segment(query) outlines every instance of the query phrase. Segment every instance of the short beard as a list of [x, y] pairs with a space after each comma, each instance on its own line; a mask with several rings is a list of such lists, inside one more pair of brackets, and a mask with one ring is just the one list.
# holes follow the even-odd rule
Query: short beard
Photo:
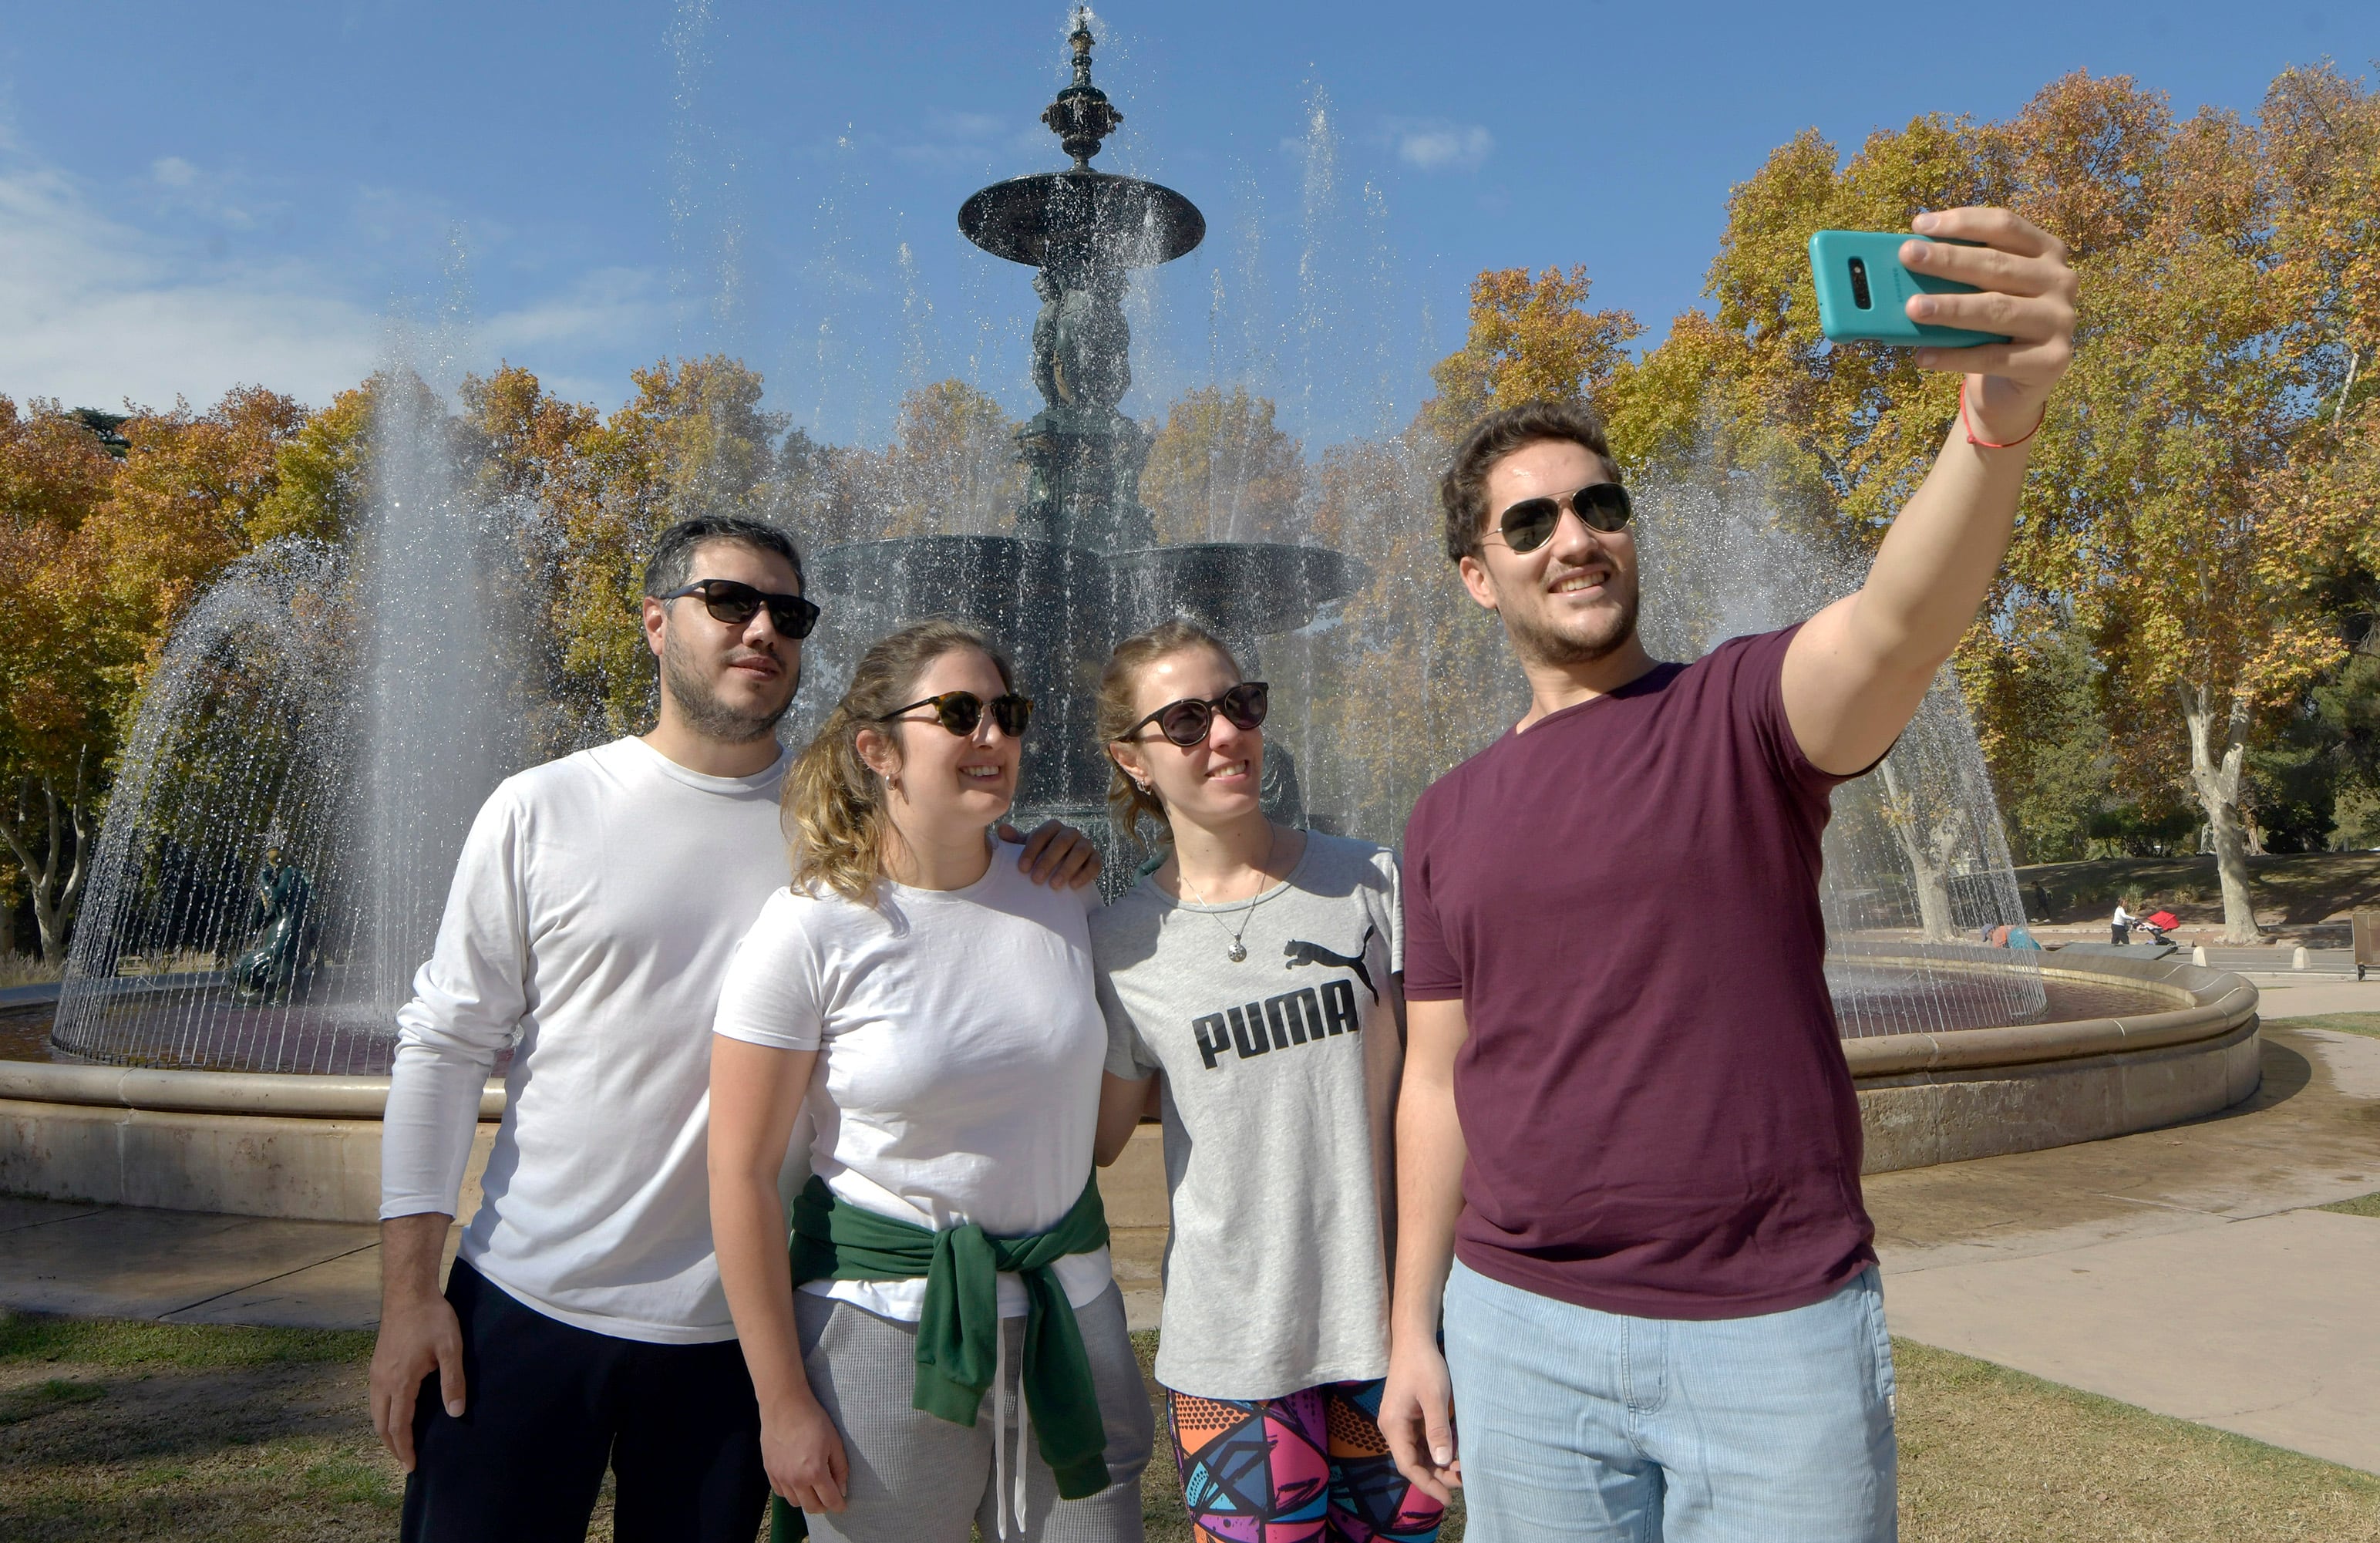
[[1637, 632], [1640, 591], [1633, 585], [1624, 596], [1617, 597], [1619, 614], [1616, 625], [1601, 636], [1583, 638], [1539, 626], [1534, 617], [1524, 623], [1508, 609], [1501, 613], [1515, 650], [1524, 662], [1558, 666], [1585, 664], [1603, 659], [1625, 647]]
[[703, 738], [727, 744], [747, 744], [770, 735], [789, 709], [798, 689], [800, 677], [798, 666], [793, 672], [793, 687], [783, 706], [765, 714], [739, 712], [722, 703], [710, 682], [698, 674], [675, 646], [665, 643], [662, 658], [662, 687], [689, 728]]

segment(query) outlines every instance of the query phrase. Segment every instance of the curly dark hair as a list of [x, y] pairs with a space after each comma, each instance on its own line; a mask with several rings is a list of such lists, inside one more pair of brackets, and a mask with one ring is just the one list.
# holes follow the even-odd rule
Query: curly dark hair
[[1493, 466], [1507, 456], [1529, 444], [1549, 441], [1575, 443], [1602, 460], [1615, 482], [1620, 477], [1600, 417], [1584, 402], [1539, 399], [1493, 412], [1475, 424], [1456, 449], [1439, 484], [1446, 553], [1451, 563], [1480, 556], [1488, 510], [1486, 483]]

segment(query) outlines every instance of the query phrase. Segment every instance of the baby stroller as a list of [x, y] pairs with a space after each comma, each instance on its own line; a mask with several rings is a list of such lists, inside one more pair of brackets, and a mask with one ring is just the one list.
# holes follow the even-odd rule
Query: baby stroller
[[2136, 918], [2134, 927], [2149, 933], [2152, 942], [2157, 944], [2168, 944], [2170, 941], [2168, 933], [2180, 925], [2180, 918], [2168, 910], [2161, 909], [2143, 917]]

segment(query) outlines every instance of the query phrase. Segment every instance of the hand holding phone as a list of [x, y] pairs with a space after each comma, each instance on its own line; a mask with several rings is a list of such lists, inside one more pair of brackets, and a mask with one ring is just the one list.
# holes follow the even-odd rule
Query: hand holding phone
[[[2067, 371], [2074, 353], [2079, 285], [2062, 241], [2005, 208], [1970, 206], [1922, 213], [1912, 220], [1913, 236], [1825, 231], [1811, 242], [1823, 327], [1830, 338], [1869, 337], [1916, 349], [1912, 361], [1921, 370], [1960, 373], [1968, 434], [1979, 445], [2015, 443], [2041, 422], [2048, 394]], [[1865, 309], [1851, 292], [1851, 256], [1858, 256], [1870, 286]], [[1853, 319], [1840, 331], [1828, 323], [1827, 290], [1839, 285], [1834, 310]], [[1828, 237], [1878, 245], [1844, 252], [1840, 268], [1830, 259], [1837, 245]], [[1880, 291], [1874, 283], [1880, 272], [1888, 277], [1905, 273], [1909, 288]]]
[[1912, 272], [1900, 260], [1901, 248], [1912, 240], [1932, 243], [1930, 237], [1890, 233], [1833, 230], [1814, 233], [1808, 245], [1823, 335], [1834, 342], [1864, 341], [1900, 347], [1933, 346], [1953, 348], [2010, 342], [2009, 335], [1920, 322], [1909, 317], [1907, 302], [1916, 295], [1974, 294], [1977, 286], [1934, 274]]

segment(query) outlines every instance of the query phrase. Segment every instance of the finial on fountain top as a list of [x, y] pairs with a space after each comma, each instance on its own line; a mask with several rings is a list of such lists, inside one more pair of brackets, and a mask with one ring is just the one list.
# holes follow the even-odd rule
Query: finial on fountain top
[[1042, 121], [1060, 137], [1062, 150], [1074, 158], [1076, 170], [1088, 171], [1090, 158], [1099, 152], [1103, 140], [1120, 125], [1124, 116], [1091, 81], [1090, 54], [1096, 41], [1089, 29], [1088, 6], [1077, 6], [1075, 14], [1075, 28], [1068, 39], [1073, 51], [1073, 79], [1042, 114]]

